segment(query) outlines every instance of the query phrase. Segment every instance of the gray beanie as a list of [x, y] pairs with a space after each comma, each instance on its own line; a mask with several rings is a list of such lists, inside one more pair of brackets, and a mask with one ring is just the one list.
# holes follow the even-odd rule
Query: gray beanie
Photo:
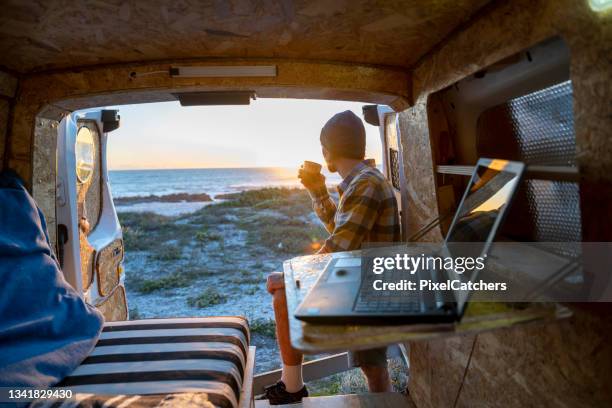
[[320, 142], [328, 151], [338, 156], [355, 159], [363, 159], [365, 156], [366, 137], [365, 130], [362, 120], [350, 110], [335, 114], [323, 127], [320, 136]]

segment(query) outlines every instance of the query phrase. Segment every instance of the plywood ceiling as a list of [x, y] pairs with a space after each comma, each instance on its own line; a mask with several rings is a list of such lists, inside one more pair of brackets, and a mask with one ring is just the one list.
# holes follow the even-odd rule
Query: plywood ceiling
[[52, 69], [138, 61], [226, 57], [237, 58], [282, 58], [333, 61], [409, 67], [456, 27], [467, 19], [489, 0], [417, 0], [395, 1], [333, 0], [220, 0], [212, 1], [190, 0], [167, 1], [159, 0], [136, 1], [102, 0], [81, 1], [69, 0], [18, 0], [10, 1], [2, 0], [0, 4], [0, 65], [21, 73]]

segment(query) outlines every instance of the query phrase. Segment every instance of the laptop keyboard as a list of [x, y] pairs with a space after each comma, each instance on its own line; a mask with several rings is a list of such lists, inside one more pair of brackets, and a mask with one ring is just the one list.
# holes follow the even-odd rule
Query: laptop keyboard
[[402, 279], [406, 279], [406, 272], [393, 270], [386, 272], [383, 278], [371, 275], [362, 281], [361, 287], [353, 309], [357, 313], [375, 313], [386, 314], [399, 313], [403, 314], [410, 313], [417, 313], [421, 312], [421, 304], [420, 291], [397, 291], [385, 290], [378, 291], [373, 288], [373, 282], [378, 279], [382, 279], [386, 282], [398, 282]]

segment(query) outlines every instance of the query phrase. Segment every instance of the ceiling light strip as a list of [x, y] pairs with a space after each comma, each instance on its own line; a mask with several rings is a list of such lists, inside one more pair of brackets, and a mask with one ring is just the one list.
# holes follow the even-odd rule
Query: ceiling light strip
[[176, 77], [192, 78], [197, 77], [277, 77], [277, 67], [274, 65], [267, 66], [261, 65], [255, 66], [192, 66], [174, 67], [170, 69], [171, 76]]

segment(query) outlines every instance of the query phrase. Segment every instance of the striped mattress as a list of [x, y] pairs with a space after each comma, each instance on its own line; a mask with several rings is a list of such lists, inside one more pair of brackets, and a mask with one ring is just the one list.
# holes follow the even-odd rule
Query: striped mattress
[[[241, 317], [204, 317], [193, 318], [149, 319], [106, 323], [95, 349], [71, 375], [65, 378], [58, 386], [67, 388], [76, 394], [71, 406], [93, 407], [98, 406], [112, 407], [193, 406], [238, 407], [249, 350], [250, 333], [247, 321]], [[31, 404], [35, 407], [58, 406], [48, 402]]]

